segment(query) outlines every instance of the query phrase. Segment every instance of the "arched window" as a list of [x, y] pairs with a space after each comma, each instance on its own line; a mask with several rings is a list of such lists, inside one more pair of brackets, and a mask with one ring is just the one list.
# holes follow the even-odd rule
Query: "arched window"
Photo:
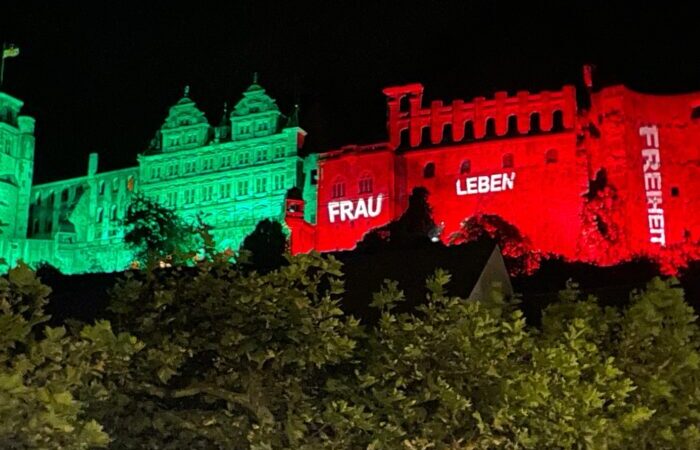
[[471, 120], [465, 122], [465, 126], [464, 139], [469, 140], [474, 140], [475, 137], [474, 132], [474, 128], [473, 123]]
[[364, 174], [360, 179], [359, 184], [359, 192], [360, 194], [365, 193], [369, 193], [373, 192], [373, 181], [372, 177], [368, 174]]
[[469, 160], [465, 160], [461, 163], [460, 168], [460, 174], [467, 174], [471, 172], [471, 161]]
[[423, 173], [423, 177], [426, 178], [433, 178], [435, 175], [435, 165], [433, 162], [429, 162], [424, 166]]
[[68, 188], [61, 191], [61, 202], [64, 203], [68, 202], [69, 196]]
[[48, 205], [52, 206], [54, 203], [55, 198], [55, 194], [53, 191], [49, 193], [48, 200]]
[[530, 133], [537, 133], [541, 131], [540, 120], [540, 114], [536, 112], [530, 115]]
[[485, 135], [485, 137], [495, 137], [497, 136], [496, 132], [496, 128], [495, 119], [491, 117], [486, 120]]
[[104, 195], [105, 191], [105, 182], [103, 181], [102, 180], [99, 184], [99, 195]]
[[508, 117], [507, 126], [507, 135], [510, 136], [516, 136], [519, 134], [517, 116], [515, 115], [511, 115]]
[[563, 113], [561, 110], [556, 110], [553, 114], [552, 131], [556, 132], [564, 130], [564, 126]]
[[514, 159], [513, 154], [509, 153], [503, 155], [502, 162], [502, 167], [505, 168], [512, 168], [514, 165]]
[[102, 223], [103, 221], [103, 210], [102, 208], [98, 208], [96, 218], [96, 223]]
[[41, 206], [42, 199], [41, 197], [41, 193], [37, 193], [36, 198], [36, 202], [35, 200], [36, 206]]
[[332, 196], [333, 198], [337, 198], [344, 197], [345, 195], [345, 182], [342, 180], [336, 180], [332, 187]]
[[558, 153], [556, 149], [549, 149], [548, 151], [547, 149], [545, 156], [545, 160], [546, 164], [552, 164], [557, 162], [558, 160]]
[[130, 176], [127, 181], [127, 189], [129, 192], [133, 192], [135, 187], [135, 181], [133, 176]]
[[116, 205], [112, 205], [110, 211], [110, 220], [112, 221], [116, 221], [117, 219], [117, 207]]
[[691, 112], [691, 119], [695, 120], [700, 119], [700, 106], [694, 106]]

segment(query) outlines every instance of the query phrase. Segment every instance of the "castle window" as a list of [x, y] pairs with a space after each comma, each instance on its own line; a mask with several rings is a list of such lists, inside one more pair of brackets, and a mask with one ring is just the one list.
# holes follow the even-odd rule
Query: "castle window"
[[112, 205], [110, 211], [110, 220], [112, 221], [116, 221], [117, 219], [117, 209], [116, 205]]
[[552, 164], [557, 162], [558, 160], [558, 153], [556, 149], [548, 149], [545, 155], [545, 160], [546, 164]]
[[310, 184], [313, 185], [317, 185], [318, 183], [318, 170], [316, 169], [312, 169], [310, 173]]
[[564, 130], [564, 126], [563, 113], [561, 110], [558, 110], [554, 111], [553, 116], [552, 131], [556, 132]]
[[363, 175], [359, 182], [359, 193], [371, 193], [373, 190], [373, 179], [368, 175]]
[[279, 146], [275, 148], [274, 159], [283, 158], [285, 155], [285, 150], [284, 146]]
[[48, 200], [48, 205], [53, 206], [54, 204], [55, 197], [55, 193], [53, 191], [49, 193]]
[[231, 190], [231, 186], [228, 182], [224, 184], [220, 185], [220, 198], [229, 198], [230, 196]]
[[471, 161], [469, 160], [465, 160], [461, 163], [460, 168], [460, 174], [467, 174], [471, 172]]
[[513, 154], [509, 153], [508, 153], [503, 156], [502, 161], [502, 167], [505, 168], [512, 168], [514, 165], [514, 159]]
[[69, 194], [68, 189], [64, 189], [61, 193], [61, 202], [63, 203], [67, 203], [69, 198]]
[[243, 152], [238, 155], [238, 164], [241, 165], [249, 164], [249, 153], [247, 152]]
[[473, 140], [475, 137], [473, 121], [466, 121], [465, 123], [465, 127], [464, 138], [467, 140]]
[[540, 114], [536, 112], [530, 115], [530, 127], [529, 132], [532, 133], [537, 133], [541, 131], [540, 120]]
[[256, 193], [262, 193], [266, 192], [266, 185], [267, 179], [265, 178], [260, 178], [256, 179]]
[[102, 223], [103, 219], [103, 210], [102, 208], [98, 208], [96, 218], [96, 223]]
[[345, 183], [342, 181], [337, 181], [333, 184], [332, 189], [332, 197], [335, 198], [339, 198], [345, 196]]
[[691, 119], [696, 120], [700, 120], [700, 106], [694, 106], [691, 112]]
[[256, 161], [263, 161], [267, 160], [267, 149], [258, 149], [256, 152]]
[[671, 196], [674, 197], [678, 197], [679, 195], [679, 188], [677, 187], [672, 187], [671, 190]]
[[491, 117], [486, 120], [485, 131], [485, 137], [495, 137], [497, 136], [496, 131], [496, 126], [495, 119]]
[[508, 117], [507, 126], [507, 135], [510, 136], [516, 136], [519, 134], [517, 116], [515, 115], [511, 115]]
[[130, 176], [127, 181], [127, 189], [129, 192], [133, 192], [135, 187], [135, 181], [133, 176]]
[[189, 189], [184, 191], [184, 200], [186, 204], [189, 204], [194, 203], [195, 199], [195, 189]]
[[99, 195], [104, 195], [105, 191], [105, 182], [103, 181], [102, 180], [99, 184]]
[[117, 192], [119, 189], [119, 181], [121, 181], [117, 178], [114, 178], [112, 181], [112, 190], [113, 192]]
[[168, 206], [175, 207], [177, 206], [177, 196], [178, 196], [177, 192], [170, 192], [172, 193], [168, 193], [167, 196]]
[[206, 186], [202, 187], [202, 195], [201, 200], [204, 201], [211, 201], [213, 196], [213, 186], [209, 185], [211, 186]]
[[285, 182], [285, 178], [284, 174], [278, 174], [274, 176], [273, 182], [274, 186], [274, 190], [280, 190], [284, 188]]
[[230, 167], [231, 165], [232, 158], [231, 155], [227, 155], [223, 157], [222, 158], [222, 167]]
[[242, 180], [237, 182], [237, 195], [240, 196], [248, 196], [249, 184], [248, 180]]
[[52, 230], [52, 222], [49, 218], [45, 224], [45, 229], [44, 227], [45, 232], [50, 233]]
[[41, 193], [38, 193], [36, 196], [36, 202], [35, 200], [36, 206], [41, 206], [42, 199], [41, 198]]
[[433, 162], [429, 162], [424, 166], [423, 173], [423, 178], [433, 178], [435, 175], [435, 165]]
[[38, 219], [34, 219], [32, 229], [32, 234], [38, 234], [39, 232], [39, 221]]

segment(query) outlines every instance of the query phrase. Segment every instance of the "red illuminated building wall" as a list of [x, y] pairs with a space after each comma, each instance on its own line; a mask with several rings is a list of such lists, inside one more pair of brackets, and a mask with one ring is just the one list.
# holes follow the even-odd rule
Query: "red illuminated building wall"
[[308, 224], [294, 211], [305, 207], [300, 200], [290, 200], [287, 222], [292, 231], [291, 242], [293, 253], [352, 249], [370, 229], [386, 224], [402, 215], [413, 187], [427, 187], [435, 222], [444, 226], [440, 236], [445, 241], [469, 218], [479, 214], [495, 214], [519, 229], [536, 250], [576, 260], [610, 264], [638, 255], [654, 256], [672, 265], [696, 257], [700, 230], [700, 168], [700, 93], [666, 96], [641, 94], [619, 85], [592, 92], [587, 88], [586, 107], [578, 106], [575, 87], [569, 85], [555, 92], [498, 92], [491, 98], [478, 97], [471, 101], [455, 100], [449, 105], [437, 100], [424, 105], [422, 84], [385, 88], [388, 111], [388, 142], [365, 146], [349, 146], [320, 155], [318, 169], [317, 224]]

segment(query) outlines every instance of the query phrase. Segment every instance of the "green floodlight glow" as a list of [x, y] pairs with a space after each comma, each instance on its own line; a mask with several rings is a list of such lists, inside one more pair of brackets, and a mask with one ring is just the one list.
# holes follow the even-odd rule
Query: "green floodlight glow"
[[32, 186], [34, 150], [34, 119], [19, 115], [22, 101], [0, 92], [0, 225], [0, 258], [11, 264], [20, 259], [34, 265], [44, 261], [67, 273], [122, 270], [130, 265], [135, 256], [123, 243], [125, 212], [134, 194], [139, 192], [173, 209], [186, 221], [194, 222], [198, 214], [212, 228], [211, 233], [219, 250], [236, 250], [261, 219], [270, 218], [284, 223], [284, 201], [287, 190], [295, 186], [302, 190], [307, 201], [306, 220], [315, 222], [316, 186], [310, 182], [310, 172], [316, 168], [316, 156], [301, 158], [297, 153], [305, 133], [297, 124], [296, 112], [285, 118], [276, 104], [255, 79], [229, 114], [225, 106], [219, 125], [212, 126], [190, 97], [189, 87], [185, 88], [184, 95], [169, 109], [169, 114], [145, 151], [139, 155], [137, 167], [98, 173], [98, 154], [90, 154], [87, 174], [81, 177]]

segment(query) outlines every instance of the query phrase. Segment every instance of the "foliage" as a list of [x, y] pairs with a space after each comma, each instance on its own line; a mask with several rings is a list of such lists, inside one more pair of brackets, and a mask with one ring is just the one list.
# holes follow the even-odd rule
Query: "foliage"
[[499, 246], [510, 274], [514, 276], [533, 273], [541, 266], [542, 254], [534, 249], [529, 239], [523, 236], [517, 228], [496, 215], [480, 214], [471, 217], [463, 222], [459, 231], [452, 234], [449, 239], [450, 244], [459, 244], [474, 241], [484, 236], [488, 236], [496, 241]]
[[171, 270], [132, 273], [114, 288], [112, 308], [120, 328], [134, 330], [147, 347], [135, 357], [129, 377], [116, 377], [113, 382], [123, 387], [103, 404], [95, 407], [97, 418], [117, 440], [120, 448], [195, 449], [300, 448], [325, 426], [322, 420], [325, 382], [337, 371], [352, 363], [360, 328], [356, 320], [343, 316], [338, 306], [340, 266], [337, 261], [313, 255], [295, 257], [294, 263], [264, 275], [249, 273], [227, 263], [228, 257], [202, 262], [195, 268], [176, 267]]
[[343, 294], [341, 266], [334, 258], [311, 254], [290, 258], [289, 264], [262, 275], [230, 264], [228, 254], [201, 261], [196, 266], [129, 272], [112, 291], [115, 330], [130, 330], [140, 339], [112, 332], [108, 321], [72, 333], [64, 328], [39, 328], [48, 319], [42, 310], [49, 292], [24, 265], [10, 271], [0, 282], [0, 448], [84, 448], [109, 445], [113, 449], [444, 449], [700, 449], [700, 328], [675, 281], [654, 279], [644, 291], [633, 292], [625, 308], [601, 307], [594, 297], [584, 297], [572, 282], [544, 312], [540, 328], [527, 326], [521, 311], [495, 288], [488, 299], [478, 302], [450, 296], [445, 289], [451, 275], [439, 269], [427, 282], [429, 296], [411, 312], [396, 307], [406, 299], [396, 283], [388, 280], [370, 303], [381, 312], [379, 322], [367, 327], [338, 308]]
[[418, 245], [427, 243], [431, 237], [439, 231], [432, 217], [432, 209], [428, 201], [429, 195], [428, 190], [422, 187], [413, 188], [408, 200], [408, 207], [400, 218], [384, 226], [372, 230], [366, 234], [362, 241], [358, 242], [357, 249], [361, 251], [375, 252], [382, 248], [410, 245]]
[[440, 270], [427, 283], [430, 295], [413, 313], [397, 313], [395, 306], [405, 298], [396, 283], [388, 281], [371, 302], [382, 314], [377, 326], [367, 327], [342, 314], [337, 304], [342, 295], [339, 262], [314, 255], [291, 258], [289, 265], [264, 275], [242, 271], [218, 258], [197, 267], [131, 274], [114, 289], [114, 310], [119, 328], [135, 331], [148, 347], [133, 358], [131, 372], [114, 377], [110, 382], [123, 387], [94, 408], [94, 416], [115, 438], [115, 448], [300, 449], [409, 449], [566, 448], [615, 449], [700, 448], [700, 344], [696, 319], [673, 280], [653, 280], [644, 292], [635, 292], [625, 310], [600, 307], [594, 298], [583, 298], [574, 283], [560, 294], [560, 301], [545, 309], [541, 328], [528, 327], [521, 312], [495, 288], [489, 300], [477, 302], [449, 296], [445, 289], [450, 275]]
[[95, 400], [108, 397], [107, 387], [103, 382], [104, 373], [110, 372], [113, 376], [122, 372], [128, 365], [129, 358], [140, 349], [140, 344], [132, 337], [126, 334], [114, 335], [108, 322], [98, 322], [92, 326], [86, 326], [74, 334], [62, 328], [41, 327], [50, 318], [43, 312], [50, 290], [25, 266], [21, 264], [0, 278], [0, 448], [7, 449], [39, 448], [44, 449], [84, 449], [107, 446], [109, 438], [99, 423], [85, 415], [86, 405]]
[[287, 238], [280, 223], [276, 221], [268, 219], [264, 219], [257, 224], [254, 230], [244, 240], [241, 249], [250, 252], [250, 256], [248, 260], [252, 267], [262, 273], [267, 273], [278, 268], [287, 263], [284, 255], [287, 248]]
[[136, 258], [140, 263], [149, 264], [166, 260], [178, 264], [192, 259], [199, 247], [198, 243], [197, 227], [187, 223], [177, 215], [174, 209], [165, 206], [139, 193], [133, 197], [125, 215], [124, 224], [126, 228], [125, 243], [136, 251]]

